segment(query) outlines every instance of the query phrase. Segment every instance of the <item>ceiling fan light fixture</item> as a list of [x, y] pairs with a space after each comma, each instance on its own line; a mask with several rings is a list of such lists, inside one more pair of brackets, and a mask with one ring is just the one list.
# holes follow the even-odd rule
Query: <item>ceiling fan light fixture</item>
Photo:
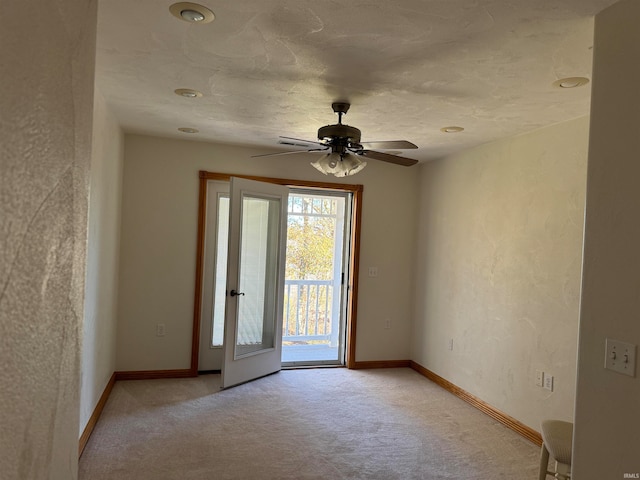
[[[337, 171], [337, 164], [340, 159], [338, 154], [329, 153], [323, 155], [316, 160], [310, 163], [312, 166], [325, 175], [331, 174], [335, 174]], [[336, 155], [338, 158], [336, 161]]]
[[343, 158], [341, 162], [343, 168], [339, 174], [333, 174], [336, 176], [349, 176], [357, 174], [365, 168], [368, 163], [363, 161], [357, 156], [352, 154], [346, 154]]
[[344, 177], [353, 175], [363, 170], [367, 164], [367, 163], [361, 160], [354, 154], [333, 152], [331, 153], [325, 154], [311, 163], [312, 166], [325, 175], [331, 174], [337, 177]]
[[178, 19], [191, 23], [203, 24], [212, 22], [215, 18], [214, 14], [210, 9], [199, 4], [188, 2], [181, 2], [173, 4], [169, 8], [170, 12]]

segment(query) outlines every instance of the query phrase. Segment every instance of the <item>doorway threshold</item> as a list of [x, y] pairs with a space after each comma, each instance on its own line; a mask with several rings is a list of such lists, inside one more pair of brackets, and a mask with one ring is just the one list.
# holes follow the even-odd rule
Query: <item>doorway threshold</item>
[[314, 365], [308, 364], [310, 365], [283, 365], [281, 370], [292, 370], [307, 369], [330, 368], [346, 368], [346, 365], [332, 364], [320, 364]]

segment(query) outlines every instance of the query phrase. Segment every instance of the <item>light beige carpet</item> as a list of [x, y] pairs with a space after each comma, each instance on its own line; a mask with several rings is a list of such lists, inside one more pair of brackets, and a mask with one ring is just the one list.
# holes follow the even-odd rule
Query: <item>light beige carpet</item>
[[369, 480], [410, 479], [537, 479], [539, 448], [410, 369], [351, 370], [339, 369], [288, 370], [226, 391], [219, 391], [219, 375], [206, 375], [191, 379], [134, 381], [118, 381], [80, 461], [80, 480], [243, 479], [365, 479]]

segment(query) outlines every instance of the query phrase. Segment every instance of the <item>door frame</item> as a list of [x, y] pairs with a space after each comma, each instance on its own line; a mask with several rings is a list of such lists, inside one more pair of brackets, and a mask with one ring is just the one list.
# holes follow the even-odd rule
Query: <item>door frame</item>
[[326, 189], [350, 192], [353, 196], [352, 228], [350, 241], [351, 251], [348, 284], [348, 299], [346, 325], [345, 363], [347, 368], [355, 368], [358, 283], [362, 207], [363, 185], [308, 181], [246, 175], [209, 172], [202, 170], [199, 175], [198, 228], [197, 237], [196, 268], [191, 355], [190, 374], [197, 377], [198, 370], [200, 334], [204, 263], [208, 181], [212, 180], [223, 181], [230, 181], [231, 177], [236, 177], [293, 187]]

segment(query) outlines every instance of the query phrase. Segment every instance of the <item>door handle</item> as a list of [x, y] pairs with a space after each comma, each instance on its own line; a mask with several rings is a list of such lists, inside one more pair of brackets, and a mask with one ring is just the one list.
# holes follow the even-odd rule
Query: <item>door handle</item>
[[232, 290], [231, 289], [230, 294], [231, 297], [238, 296], [242, 295], [243, 296], [246, 294], [242, 292], [237, 292], [236, 290]]

